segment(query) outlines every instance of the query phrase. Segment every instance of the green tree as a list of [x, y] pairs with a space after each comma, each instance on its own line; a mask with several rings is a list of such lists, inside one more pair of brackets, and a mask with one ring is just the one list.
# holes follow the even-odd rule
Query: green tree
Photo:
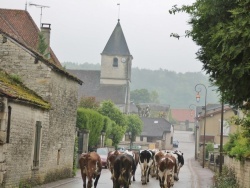
[[130, 96], [131, 102], [132, 100], [135, 104], [142, 103], [146, 103], [150, 102], [150, 94], [148, 90], [146, 89], [137, 89], [130, 92]]
[[116, 150], [117, 148], [119, 143], [122, 139], [125, 133], [126, 129], [126, 127], [123, 127], [118, 125], [114, 123], [112, 125], [112, 130], [110, 136], [111, 141], [112, 139], [112, 145], [115, 146]]
[[100, 135], [104, 128], [104, 116], [103, 116], [95, 110], [82, 108], [78, 108], [77, 113], [77, 127], [80, 129], [87, 129], [90, 131], [89, 136], [89, 147], [92, 147], [99, 143]]
[[244, 101], [249, 102], [250, 96], [250, 86], [248, 83], [250, 79], [250, 49], [249, 45], [250, 39], [250, 20], [249, 13], [250, 1], [248, 0], [233, 1], [229, 0], [198, 0], [190, 6], [183, 6], [179, 8], [175, 6], [170, 10], [170, 13], [183, 12], [189, 13], [192, 19], [188, 22], [192, 27], [191, 31], [186, 32], [187, 36], [191, 36], [192, 38], [200, 47], [199, 51], [197, 53], [197, 57], [203, 64], [203, 68], [210, 77], [210, 81], [218, 87], [220, 91], [224, 93], [225, 98], [223, 99], [233, 105], [242, 106]]
[[155, 91], [151, 91], [150, 94], [150, 102], [159, 104], [160, 103], [159, 96], [158, 92], [154, 90]]
[[143, 126], [143, 123], [139, 116], [134, 114], [129, 115], [127, 117], [128, 121], [128, 125], [127, 132], [131, 132], [133, 142], [134, 141], [135, 141], [136, 136], [139, 136], [141, 134]]
[[115, 105], [112, 101], [108, 100], [107, 101], [103, 101], [100, 106], [98, 110], [99, 113], [110, 118], [112, 120], [118, 125], [124, 127], [128, 126], [127, 125], [127, 122], [126, 117]]
[[98, 103], [100, 102], [97, 102], [95, 97], [86, 97], [82, 96], [80, 99], [80, 101], [78, 107], [89, 108], [89, 109], [93, 109], [97, 110], [100, 104]]
[[98, 110], [99, 113], [110, 118], [113, 122], [111, 126], [111, 133], [106, 137], [110, 137], [111, 140], [112, 138], [112, 145], [116, 147], [116, 149], [118, 145], [126, 131], [127, 127], [127, 119], [125, 115], [116, 107], [112, 101], [108, 100], [102, 102]]

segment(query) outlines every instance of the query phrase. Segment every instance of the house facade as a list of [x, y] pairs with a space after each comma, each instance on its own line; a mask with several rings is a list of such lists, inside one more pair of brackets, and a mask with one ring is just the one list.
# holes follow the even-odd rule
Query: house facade
[[174, 129], [177, 130], [193, 131], [195, 126], [195, 114], [194, 110], [190, 109], [171, 109], [171, 117], [174, 121]]
[[[17, 10], [0, 9], [0, 66], [6, 73], [15, 77], [26, 87], [33, 91], [45, 101], [50, 104], [50, 108], [46, 112], [29, 107], [25, 107], [15, 104], [8, 104], [11, 108], [11, 121], [8, 117], [8, 112], [4, 117], [3, 124], [7, 124], [10, 120], [9, 138], [9, 142], [1, 144], [0, 156], [6, 156], [6, 163], [4, 176], [0, 184], [4, 187], [11, 187], [18, 184], [21, 180], [36, 178], [42, 183], [72, 176], [74, 152], [76, 116], [78, 93], [78, 88], [82, 81], [65, 71], [49, 46], [47, 47], [50, 54], [46, 57], [38, 52], [37, 47], [39, 43], [38, 35], [40, 31], [37, 27], [27, 11]], [[48, 37], [51, 29], [49, 24], [40, 29], [48, 33], [43, 35]], [[36, 153], [33, 152], [36, 141], [36, 136], [40, 138], [39, 147]], [[19, 27], [25, 23], [26, 27]], [[0, 163], [4, 163], [4, 157]], [[38, 132], [35, 131], [38, 127]]]
[[[204, 133], [204, 121], [206, 118], [205, 139], [205, 143], [213, 143], [215, 147], [215, 150], [219, 148], [220, 143], [221, 131], [221, 111], [222, 107], [221, 104], [208, 104], [206, 108], [206, 117], [204, 111], [204, 110], [198, 114], [197, 119], [198, 123], [197, 136], [196, 138], [197, 142], [196, 141], [197, 155], [200, 161], [201, 160], [203, 159], [203, 153]], [[237, 130], [237, 126], [231, 124], [230, 120], [235, 114], [234, 115], [234, 110], [228, 105], [224, 105], [223, 116], [223, 145], [228, 142], [230, 133], [235, 133]]]

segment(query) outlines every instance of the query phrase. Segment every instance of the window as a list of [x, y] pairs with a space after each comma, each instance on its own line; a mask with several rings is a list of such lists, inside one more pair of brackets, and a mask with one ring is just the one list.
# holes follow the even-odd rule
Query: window
[[118, 67], [118, 58], [114, 58], [113, 61], [113, 67]]
[[[223, 120], [223, 134], [224, 136], [228, 136], [230, 132], [230, 127], [229, 123], [225, 120]], [[221, 123], [219, 125], [219, 131], [221, 135], [221, 130], [220, 132], [221, 128], [220, 130]], [[221, 122], [221, 121], [220, 119], [219, 122]]]
[[41, 121], [37, 121], [36, 124], [35, 140], [34, 147], [34, 152], [33, 165], [34, 167], [38, 167], [39, 165], [40, 150], [40, 146], [41, 130], [42, 126], [41, 125]]
[[11, 118], [11, 111], [12, 109], [9, 105], [8, 108], [8, 117], [7, 126], [7, 130], [6, 143], [10, 143], [10, 132]]

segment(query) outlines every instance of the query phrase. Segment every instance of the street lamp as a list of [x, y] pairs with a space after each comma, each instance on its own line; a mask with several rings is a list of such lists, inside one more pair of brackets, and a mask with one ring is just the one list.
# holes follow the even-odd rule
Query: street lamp
[[200, 100], [200, 92], [203, 90], [199, 87], [197, 86], [203, 86], [205, 90], [205, 104], [204, 111], [205, 109], [204, 118], [204, 127], [203, 142], [203, 169], [205, 166], [205, 144], [206, 128], [206, 107], [207, 93], [207, 89], [205, 85], [203, 84], [197, 84], [195, 87], [195, 91], [197, 92], [196, 97], [196, 101], [199, 102]]
[[[193, 104], [191, 104], [190, 103], [189, 108], [192, 112], [193, 109], [195, 113], [193, 114], [195, 114], [194, 119], [195, 121], [194, 126], [195, 130], [194, 128], [195, 132], [195, 161], [197, 158], [197, 131], [198, 127], [197, 124], [196, 120], [197, 122], [196, 117], [196, 108], [197, 106]], [[191, 114], [190, 114], [191, 116], [193, 115]]]

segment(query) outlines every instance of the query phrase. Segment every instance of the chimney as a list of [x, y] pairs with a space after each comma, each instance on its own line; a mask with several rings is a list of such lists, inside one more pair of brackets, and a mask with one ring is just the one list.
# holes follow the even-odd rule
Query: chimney
[[51, 27], [50, 29], [51, 24], [46, 23], [42, 23], [41, 26], [41, 32], [45, 40], [44, 41], [47, 46], [46, 50], [45, 50], [44, 54], [46, 58], [50, 59], [50, 33]]

